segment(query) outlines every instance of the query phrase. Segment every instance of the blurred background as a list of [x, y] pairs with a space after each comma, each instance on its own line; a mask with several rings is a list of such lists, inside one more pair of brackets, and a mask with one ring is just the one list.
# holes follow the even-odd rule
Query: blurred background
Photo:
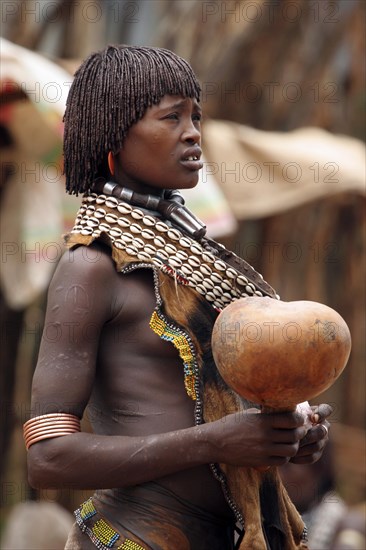
[[[327, 402], [333, 404], [332, 433], [333, 492], [351, 510], [364, 511], [366, 477], [365, 454], [365, 93], [365, 4], [364, 0], [243, 0], [239, 1], [155, 0], [81, 0], [1, 1], [1, 33], [0, 130], [1, 166], [0, 194], [2, 259], [0, 283], [1, 339], [1, 525], [4, 538], [1, 548], [63, 548], [62, 537], [72, 518], [68, 515], [89, 493], [69, 489], [37, 492], [28, 487], [22, 426], [30, 414], [30, 388], [42, 329], [47, 287], [62, 250], [62, 233], [71, 227], [80, 200], [64, 194], [62, 170], [62, 115], [74, 71], [86, 55], [112, 42], [170, 48], [191, 63], [202, 84], [204, 166], [198, 192], [187, 193], [187, 203], [208, 225], [210, 234], [250, 262], [275, 287], [283, 300], [316, 300], [338, 310], [350, 327], [354, 347], [347, 367], [338, 381], [312, 404]], [[55, 532], [52, 539], [28, 545], [12, 540], [9, 527], [22, 517], [21, 525], [34, 525], [33, 511], [24, 512], [23, 504], [48, 504], [42, 516], [60, 525], [60, 539]], [[316, 488], [310, 501], [320, 500]]]

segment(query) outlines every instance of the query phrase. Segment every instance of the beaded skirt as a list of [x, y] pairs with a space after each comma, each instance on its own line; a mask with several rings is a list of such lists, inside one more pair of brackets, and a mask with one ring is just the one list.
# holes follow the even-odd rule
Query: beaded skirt
[[224, 520], [188, 502], [157, 483], [151, 482], [140, 486], [120, 489], [98, 491], [78, 508], [75, 513], [77, 524], [83, 534], [87, 535], [95, 547], [105, 550], [110, 548], [114, 550], [191, 550], [195, 549], [206, 550], [234, 550], [234, 528], [233, 519]]

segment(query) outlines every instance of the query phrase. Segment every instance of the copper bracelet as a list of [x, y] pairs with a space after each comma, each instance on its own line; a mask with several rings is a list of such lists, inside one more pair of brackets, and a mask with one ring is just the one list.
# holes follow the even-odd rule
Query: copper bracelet
[[51, 433], [55, 431], [55, 429], [58, 431], [63, 430], [61, 431], [69, 430], [67, 431], [74, 430], [79, 431], [79, 427], [77, 424], [61, 423], [63, 424], [58, 424], [56, 428], [54, 427], [56, 426], [40, 427], [35, 428], [32, 430], [28, 430], [26, 433], [24, 430], [24, 438], [28, 439], [36, 435], [40, 435], [42, 433]]
[[26, 422], [23, 427], [25, 444], [27, 451], [32, 444], [33, 444], [44, 439], [53, 438], [76, 433], [81, 431], [80, 424], [80, 419], [75, 415], [64, 413], [51, 413], [44, 415], [38, 416], [31, 419]]
[[67, 420], [57, 421], [57, 424], [53, 419], [52, 422], [46, 421], [48, 422], [44, 421], [41, 423], [37, 423], [37, 425], [29, 424], [31, 425], [25, 426], [24, 424], [24, 434], [27, 434], [36, 431], [40, 429], [47, 429], [52, 428], [56, 425], [58, 427], [62, 425], [69, 426], [73, 425], [77, 427], [79, 425], [79, 421], [73, 420]]

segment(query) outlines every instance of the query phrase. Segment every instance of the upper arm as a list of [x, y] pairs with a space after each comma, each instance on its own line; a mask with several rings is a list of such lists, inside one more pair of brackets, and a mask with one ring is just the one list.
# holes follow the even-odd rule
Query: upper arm
[[90, 396], [94, 380], [99, 338], [105, 323], [113, 317], [113, 287], [115, 279], [118, 275], [110, 257], [98, 247], [91, 249], [80, 247], [73, 251], [66, 252], [60, 261], [50, 285], [44, 327], [36, 370], [34, 375], [32, 389], [32, 417], [53, 412], [67, 412], [81, 416]]

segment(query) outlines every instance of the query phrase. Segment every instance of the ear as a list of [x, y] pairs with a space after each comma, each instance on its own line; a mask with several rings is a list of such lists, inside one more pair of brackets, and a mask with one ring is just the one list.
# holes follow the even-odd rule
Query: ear
[[110, 151], [108, 154], [108, 164], [109, 170], [112, 176], [113, 176], [115, 171], [114, 162], [114, 157], [112, 152]]

